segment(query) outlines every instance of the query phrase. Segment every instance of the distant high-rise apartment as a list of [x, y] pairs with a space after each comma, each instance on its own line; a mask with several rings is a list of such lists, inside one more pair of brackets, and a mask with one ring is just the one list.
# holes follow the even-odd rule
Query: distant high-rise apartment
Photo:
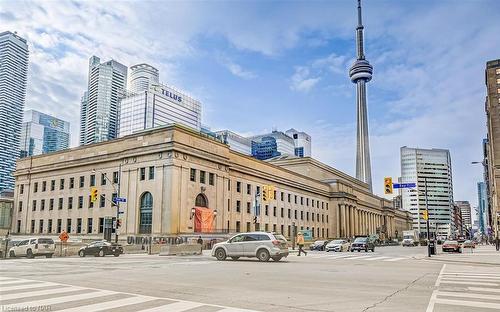
[[459, 208], [461, 212], [462, 220], [464, 226], [472, 226], [472, 221], [471, 206], [469, 202], [467, 201], [456, 201], [455, 203]]
[[488, 199], [487, 186], [485, 182], [479, 182], [478, 185], [478, 210], [479, 230], [480, 230], [482, 234], [487, 234], [489, 226], [488, 225], [489, 214], [488, 203]]
[[93, 56], [89, 60], [89, 71], [87, 95], [83, 94], [81, 106], [81, 127], [84, 128], [84, 133], [80, 132], [80, 144], [88, 144], [106, 141], [117, 137], [119, 112], [120, 96], [125, 91], [127, 82], [127, 66], [113, 60], [101, 63], [99, 57]]
[[88, 100], [88, 93], [86, 90], [81, 98], [80, 113], [80, 124], [79, 143], [80, 145], [84, 145], [86, 136], [85, 137], [86, 129], [86, 121], [87, 113], [86, 115]]
[[311, 157], [311, 136], [304, 132], [300, 132], [292, 128], [286, 131], [285, 134], [293, 138], [295, 147], [294, 150], [294, 155], [300, 157]]
[[13, 173], [19, 153], [19, 145], [21, 128], [26, 92], [28, 69], [28, 59], [29, 55], [27, 41], [14, 33], [8, 31], [0, 33], [0, 192], [14, 189], [14, 180]]
[[500, 237], [500, 59], [488, 61], [486, 65], [485, 76], [485, 81], [487, 90], [487, 94], [485, 106], [487, 117], [488, 137], [487, 154], [487, 177], [489, 196], [489, 214], [487, 222], [492, 226], [493, 233], [496, 237]]
[[295, 155], [295, 144], [293, 138], [280, 131], [272, 131], [271, 133], [260, 135], [254, 136], [249, 138], [252, 142], [252, 156], [260, 160], [264, 160], [278, 156], [289, 155]]
[[155, 84], [159, 84], [159, 71], [154, 67], [150, 65], [142, 63], [144, 64], [138, 64], [130, 67], [129, 86], [128, 90], [133, 93], [137, 93], [141, 92], [148, 91], [151, 85]]
[[70, 126], [69, 122], [54, 117], [34, 110], [29, 110], [24, 112], [24, 121], [22, 125], [20, 145], [20, 157], [33, 156], [58, 151], [69, 147], [70, 139]]
[[416, 183], [418, 187], [411, 189], [402, 189], [402, 199], [403, 209], [408, 211], [412, 214], [413, 224], [413, 228], [416, 229], [424, 236], [427, 231], [426, 222], [423, 218], [423, 212], [426, 208], [425, 190], [427, 189], [427, 196], [429, 211], [429, 217], [431, 228], [431, 232], [435, 232], [439, 236], [448, 236], [452, 234], [453, 228], [452, 222], [453, 204], [453, 191], [451, 157], [449, 151], [442, 149], [425, 149], [401, 147], [401, 183]]

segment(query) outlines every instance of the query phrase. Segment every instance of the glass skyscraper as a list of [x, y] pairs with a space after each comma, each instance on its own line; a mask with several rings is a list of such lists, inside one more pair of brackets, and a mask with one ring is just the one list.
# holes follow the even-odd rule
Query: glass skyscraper
[[33, 156], [58, 151], [69, 147], [70, 131], [69, 133], [70, 124], [65, 121], [43, 113], [33, 110], [29, 110], [24, 113], [24, 121], [21, 129], [20, 152], [20, 157]]
[[26, 92], [28, 69], [28, 46], [26, 40], [14, 33], [8, 31], [0, 33], [0, 192], [14, 189], [14, 178], [12, 174], [15, 169], [16, 161], [19, 155], [19, 145], [21, 126]]
[[487, 233], [488, 227], [488, 223], [489, 215], [488, 217], [489, 207], [487, 190], [487, 186], [485, 182], [478, 182], [478, 212], [479, 228], [482, 234], [489, 234]]
[[118, 129], [118, 125], [120, 97], [126, 91], [127, 77], [127, 66], [113, 60], [101, 63], [98, 57], [92, 56], [89, 61], [89, 66], [88, 89], [82, 98], [80, 123], [81, 128], [80, 135], [80, 145], [106, 141], [117, 137]]

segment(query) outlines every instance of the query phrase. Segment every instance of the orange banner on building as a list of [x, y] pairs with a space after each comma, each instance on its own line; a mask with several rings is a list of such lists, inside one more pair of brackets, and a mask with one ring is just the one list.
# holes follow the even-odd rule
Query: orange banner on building
[[214, 213], [212, 209], [200, 207], [195, 207], [195, 219], [194, 217], [195, 232], [208, 233], [212, 232], [213, 230], [213, 225]]

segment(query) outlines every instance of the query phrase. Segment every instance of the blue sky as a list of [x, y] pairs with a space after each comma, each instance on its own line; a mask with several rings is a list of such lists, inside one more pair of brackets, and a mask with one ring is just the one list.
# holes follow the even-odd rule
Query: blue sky
[[[119, 1], [4, 1], [0, 4], [0, 19], [3, 30], [16, 31], [30, 42], [30, 72], [26, 106], [71, 121], [72, 145], [78, 142], [79, 100], [86, 87], [88, 58], [95, 54], [103, 60], [114, 59], [128, 66], [146, 62], [160, 69], [160, 80], [184, 90], [200, 100], [203, 106], [203, 122], [214, 130], [229, 129], [242, 134], [257, 134], [277, 128], [284, 131], [292, 127], [312, 135], [313, 157], [352, 175], [355, 167], [355, 88], [348, 78], [348, 69], [355, 56], [356, 1], [190, 1]], [[481, 139], [486, 136], [484, 68], [487, 60], [500, 58], [500, 2], [493, 0], [446, 0], [440, 1], [410, 0], [400, 1], [364, 0], [363, 7], [367, 59], [374, 65], [374, 78], [368, 85], [368, 103], [374, 191], [381, 195], [383, 176], [399, 177], [399, 150], [401, 146], [451, 149], [455, 199], [477, 203], [476, 182], [481, 179], [482, 169], [469, 163], [481, 159]]]

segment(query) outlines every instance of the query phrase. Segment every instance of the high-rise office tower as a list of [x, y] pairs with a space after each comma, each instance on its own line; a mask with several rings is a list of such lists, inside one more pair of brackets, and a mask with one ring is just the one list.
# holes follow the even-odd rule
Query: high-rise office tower
[[403, 209], [412, 213], [413, 224], [413, 228], [418, 230], [423, 235], [427, 234], [426, 220], [423, 219], [423, 212], [426, 208], [426, 190], [427, 192], [427, 201], [429, 210], [430, 232], [435, 233], [439, 236], [447, 236], [451, 235], [453, 230], [452, 224], [452, 215], [454, 202], [453, 197], [453, 191], [451, 157], [449, 151], [444, 149], [429, 149], [409, 148], [405, 146], [401, 148], [401, 183], [416, 183], [418, 187], [410, 189], [405, 189], [401, 190]]
[[80, 113], [80, 123], [79, 144], [84, 146], [85, 142], [86, 124], [86, 119], [87, 115], [86, 115], [88, 100], [88, 93], [86, 90], [81, 98]]
[[294, 151], [294, 155], [300, 157], [311, 157], [311, 136], [304, 132], [301, 132], [296, 130], [292, 128], [286, 131], [285, 134], [293, 138], [295, 147]]
[[253, 136], [249, 138], [252, 142], [251, 144], [252, 156], [257, 159], [264, 160], [279, 156], [291, 156], [295, 155], [295, 146], [294, 139], [286, 134], [280, 131], [273, 131], [270, 133], [261, 135]]
[[368, 125], [368, 117], [366, 95], [366, 83], [372, 79], [373, 67], [365, 58], [363, 32], [364, 28], [362, 24], [361, 0], [358, 0], [358, 25], [356, 29], [357, 47], [357, 59], [350, 69], [349, 74], [351, 81], [357, 85], [357, 144], [356, 167], [356, 178], [368, 184], [371, 191], [372, 189], [372, 183]]
[[488, 136], [487, 141], [487, 166], [485, 166], [487, 171], [487, 177], [489, 201], [489, 206], [488, 219], [484, 221], [491, 225], [494, 237], [500, 237], [500, 59], [496, 60], [488, 61], [486, 65], [485, 76], [486, 80], [487, 94], [485, 106], [487, 117]]
[[479, 230], [480, 230], [482, 234], [488, 234], [488, 227], [489, 229], [488, 223], [489, 215], [488, 210], [489, 212], [488, 206], [489, 208], [488, 199], [487, 186], [485, 182], [480, 182], [477, 184], [478, 188], [478, 212]]
[[13, 190], [14, 186], [14, 182], [13, 171], [15, 170], [16, 160], [19, 156], [19, 146], [21, 127], [26, 93], [28, 69], [28, 57], [29, 55], [27, 41], [14, 33], [8, 31], [0, 33], [0, 192], [7, 190]]
[[82, 96], [81, 117], [82, 127], [86, 131], [80, 131], [80, 144], [90, 144], [109, 140], [117, 137], [119, 112], [120, 96], [126, 89], [127, 79], [127, 66], [113, 60], [101, 63], [98, 57], [92, 56], [89, 61], [89, 69], [88, 86], [87, 95]]
[[154, 67], [148, 64], [138, 64], [130, 67], [129, 82], [129, 86], [128, 91], [135, 93], [143, 92], [144, 91], [148, 91], [150, 86], [154, 84], [159, 84], [159, 71]]
[[472, 221], [471, 206], [469, 202], [467, 201], [456, 201], [455, 203], [459, 208], [461, 212], [462, 220], [464, 226], [472, 226]]
[[70, 123], [65, 121], [43, 113], [33, 110], [24, 111], [24, 121], [22, 125], [20, 145], [20, 157], [33, 156], [53, 152], [64, 149], [69, 148], [70, 138]]

